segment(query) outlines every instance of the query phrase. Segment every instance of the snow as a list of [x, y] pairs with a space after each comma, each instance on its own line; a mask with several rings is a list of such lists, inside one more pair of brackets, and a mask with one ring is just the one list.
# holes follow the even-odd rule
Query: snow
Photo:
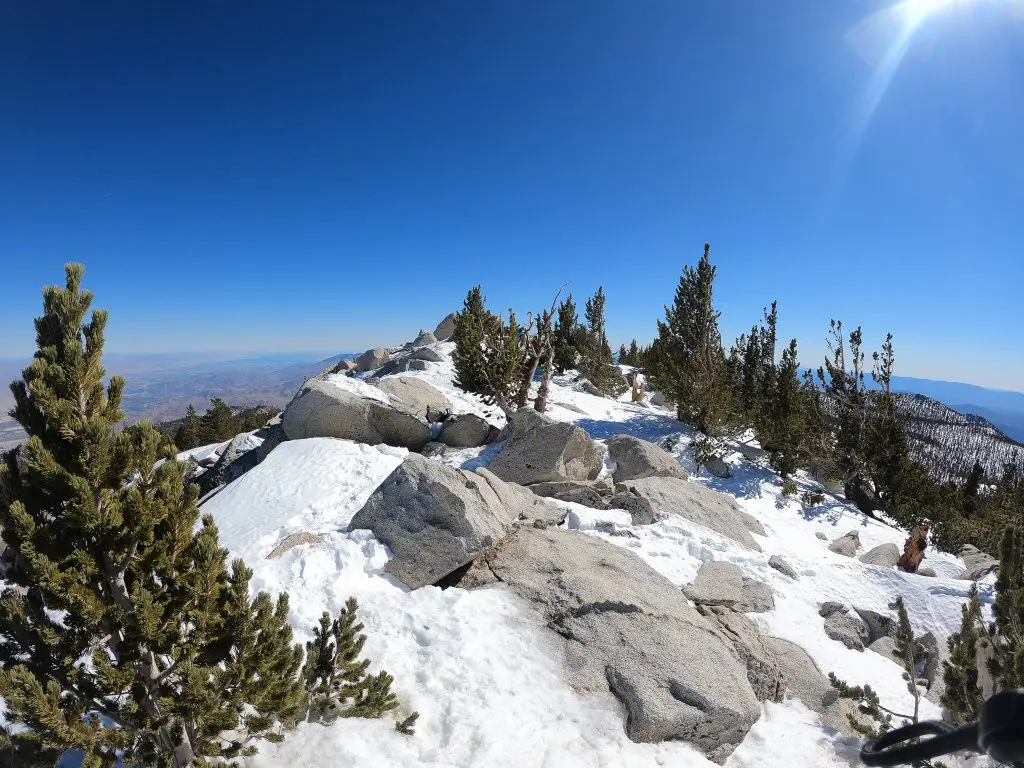
[[[567, 684], [556, 639], [532, 607], [498, 585], [472, 591], [427, 587], [411, 591], [383, 571], [391, 553], [367, 531], [346, 529], [354, 514], [404, 457], [406, 450], [326, 438], [282, 442], [262, 463], [210, 499], [202, 508], [219, 526], [222, 545], [253, 568], [252, 590], [290, 593], [291, 622], [298, 642], [304, 642], [323, 611], [336, 614], [349, 596], [357, 596], [368, 637], [365, 650], [374, 670], [384, 668], [394, 675], [403, 717], [415, 709], [422, 715], [411, 738], [396, 733], [392, 720], [343, 719], [328, 727], [304, 723], [280, 745], [262, 744], [258, 755], [244, 759], [248, 768], [350, 766], [544, 768], [613, 766], [707, 768], [714, 765], [686, 743], [637, 744], [625, 737], [622, 707], [610, 693], [582, 694]], [[704, 561], [728, 560], [773, 589], [775, 610], [750, 616], [766, 632], [802, 646], [824, 672], [834, 671], [851, 683], [871, 683], [887, 706], [907, 712], [910, 698], [896, 663], [870, 651], [854, 652], [825, 636], [818, 606], [827, 599], [887, 613], [894, 597], [903, 595], [916, 632], [933, 631], [942, 639], [957, 629], [970, 583], [953, 579], [963, 566], [957, 558], [929, 550], [926, 561], [940, 576], [927, 578], [862, 563], [828, 551], [828, 542], [854, 528], [861, 535], [862, 553], [882, 542], [902, 547], [906, 532], [863, 516], [831, 494], [814, 510], [781, 493], [781, 481], [763, 464], [763, 454], [747, 435], [725, 458], [734, 476], [723, 480], [698, 470], [689, 454], [693, 439], [668, 410], [644, 402], [616, 401], [573, 390], [571, 375], [552, 382], [549, 417], [578, 424], [600, 441], [622, 432], [656, 442], [670, 436], [677, 441], [673, 452], [697, 482], [735, 497], [739, 505], [763, 524], [766, 536], [755, 536], [763, 552], [754, 551], [676, 515], [649, 526], [635, 526], [624, 510], [598, 511], [564, 501], [568, 529], [628, 548], [678, 586], [690, 583]], [[819, 724], [818, 716], [796, 699], [763, 704], [763, 715], [725, 764], [729, 768], [811, 768], [856, 765], [859, 743]], [[474, 412], [500, 427], [506, 422], [500, 411], [453, 387], [452, 343], [431, 345], [447, 359], [401, 375], [419, 377], [445, 392], [457, 413]], [[486, 466], [502, 448], [498, 446], [447, 451], [439, 460], [464, 469]], [[388, 396], [358, 378], [332, 374], [325, 382], [385, 402]], [[266, 556], [288, 536], [302, 531], [320, 535], [318, 543], [297, 545], [271, 560]], [[767, 566], [770, 555], [781, 555], [799, 574], [795, 581]], [[206, 458], [224, 448], [215, 444], [184, 454]], [[800, 492], [821, 488], [799, 473], [794, 479]], [[938, 707], [922, 700], [922, 716], [937, 717]], [[982, 583], [982, 600], [991, 603], [991, 579]]]
[[[322, 611], [336, 613], [349, 595], [357, 596], [368, 635], [366, 651], [374, 666], [392, 672], [404, 714], [416, 709], [421, 715], [413, 737], [396, 734], [391, 721], [343, 720], [331, 726], [304, 725], [281, 745], [266, 745], [246, 764], [252, 768], [297, 764], [316, 768], [341, 762], [357, 766], [617, 766], [712, 766], [702, 755], [685, 743], [636, 744], [624, 737], [622, 708], [610, 694], [580, 694], [565, 681], [556, 644], [538, 613], [499, 585], [472, 591], [426, 587], [412, 592], [382, 571], [390, 554], [368, 531], [345, 531], [345, 526], [373, 490], [402, 459], [405, 451], [328, 439], [284, 442], [261, 464], [203, 506], [218, 521], [224, 545], [254, 568], [253, 589], [288, 590], [296, 638], [304, 641]], [[704, 561], [727, 560], [772, 588], [776, 607], [772, 612], [750, 615], [765, 632], [801, 645], [824, 672], [833, 671], [852, 683], [871, 683], [887, 706], [906, 712], [911, 701], [896, 663], [870, 651], [854, 652], [825, 636], [818, 606], [827, 599], [887, 613], [893, 598], [903, 594], [916, 632], [933, 631], [942, 639], [957, 628], [970, 584], [950, 578], [963, 568], [956, 558], [929, 550], [927, 560], [941, 578], [928, 578], [870, 565], [830, 552], [830, 540], [856, 528], [864, 551], [887, 541], [901, 547], [907, 534], [880, 521], [870, 520], [831, 495], [816, 509], [804, 509], [797, 497], [783, 497], [779, 479], [765, 465], [756, 444], [736, 442], [726, 459], [734, 476], [723, 480], [698, 470], [688, 452], [693, 439], [668, 410], [643, 402], [615, 401], [575, 391], [569, 375], [552, 382], [550, 417], [578, 424], [600, 441], [622, 432], [657, 442], [668, 436], [678, 441], [673, 451], [695, 481], [729, 494], [764, 525], [766, 536], [755, 536], [763, 550], [759, 553], [677, 516], [649, 526], [634, 526], [625, 510], [598, 511], [567, 502], [555, 502], [569, 510], [566, 527], [630, 549], [677, 585], [689, 584]], [[763, 715], [725, 765], [733, 768], [855, 765], [859, 743], [819, 725], [818, 716], [796, 699], [763, 705]], [[453, 387], [453, 364], [448, 360], [400, 375], [420, 377], [442, 390], [459, 412], [475, 412], [500, 427], [505, 420], [498, 410]], [[447, 451], [439, 460], [464, 469], [486, 466], [502, 448], [498, 446]], [[273, 561], [265, 555], [287, 535], [300, 531], [324, 534], [321, 544], [297, 546]], [[768, 557], [778, 553], [799, 573], [795, 581], [768, 567]], [[331, 377], [360, 394], [373, 386], [352, 377]], [[821, 488], [799, 474], [794, 479], [800, 492]], [[938, 717], [938, 707], [923, 699], [922, 716]], [[443, 342], [433, 347], [448, 356], [453, 345]]]
[[326, 383], [351, 393], [386, 403], [390, 403], [390, 399], [388, 395], [378, 388], [364, 382], [358, 378], [353, 377], [343, 374], [329, 374], [322, 379]]

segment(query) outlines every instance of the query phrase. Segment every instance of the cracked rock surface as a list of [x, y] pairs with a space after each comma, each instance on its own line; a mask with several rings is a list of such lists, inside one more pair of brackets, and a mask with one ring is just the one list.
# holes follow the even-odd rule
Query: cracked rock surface
[[610, 691], [625, 705], [627, 735], [635, 741], [650, 742], [679, 738], [693, 743], [714, 760], [723, 761], [742, 740], [761, 712], [747, 676], [746, 666], [718, 629], [689, 605], [680, 590], [631, 552], [596, 538], [552, 527], [519, 526], [499, 545], [485, 555], [490, 573], [520, 596], [531, 602], [565, 641], [565, 667], [571, 681], [579, 690]]

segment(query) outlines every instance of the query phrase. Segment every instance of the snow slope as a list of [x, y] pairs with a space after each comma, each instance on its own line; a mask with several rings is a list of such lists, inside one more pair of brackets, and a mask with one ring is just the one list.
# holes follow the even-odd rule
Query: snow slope
[[[517, 766], [712, 766], [685, 743], [635, 744], [624, 736], [621, 707], [611, 695], [579, 695], [563, 680], [558, 657], [542, 619], [501, 585], [473, 591], [427, 587], [412, 592], [382, 572], [390, 553], [366, 531], [345, 532], [346, 523], [405, 454], [403, 450], [325, 439], [284, 442], [264, 462], [209, 501], [203, 508], [217, 519], [224, 545], [254, 568], [253, 589], [288, 590], [297, 638], [304, 641], [322, 611], [336, 612], [350, 594], [357, 596], [368, 632], [366, 651], [375, 665], [391, 672], [405, 709], [422, 713], [414, 737], [397, 735], [390, 721], [341, 720], [333, 726], [303, 725], [281, 745], [265, 745], [247, 764], [253, 768], [291, 764], [307, 766]], [[776, 609], [753, 617], [765, 632], [800, 644], [823, 670], [877, 688], [884, 704], [906, 710], [909, 698], [895, 663], [872, 652], [853, 652], [825, 636], [817, 609], [827, 599], [885, 612], [895, 595], [905, 596], [915, 629], [945, 636], [956, 629], [969, 584], [948, 578], [963, 567], [956, 558], [929, 552], [928, 562], [943, 578], [926, 578], [865, 564], [831, 553], [817, 531], [831, 539], [857, 528], [865, 550], [885, 541], [902, 546], [905, 533], [864, 517], [834, 497], [813, 511], [782, 495], [778, 477], [739, 450], [727, 458], [735, 475], [726, 481], [696, 472], [694, 480], [731, 495], [764, 525], [763, 553], [753, 552], [700, 526], [674, 516], [652, 526], [633, 526], [624, 511], [600, 512], [571, 504], [567, 526], [629, 548], [679, 586], [688, 583], [705, 560], [729, 560], [773, 588]], [[725, 765], [789, 768], [856, 765], [857, 743], [819, 725], [815, 714], [793, 699], [780, 704], [765, 703], [763, 716]], [[579, 424], [599, 440], [624, 432], [655, 441], [673, 434], [679, 460], [693, 473], [687, 451], [691, 438], [668, 411], [643, 403], [618, 402], [576, 391], [561, 377], [552, 384], [550, 417]], [[399, 374], [421, 377], [444, 391], [459, 412], [476, 412], [501, 427], [501, 413], [453, 387], [450, 361]], [[469, 468], [484, 465], [499, 451], [491, 447], [448, 453], [443, 460]], [[288, 535], [303, 531], [322, 535], [320, 543], [300, 545], [271, 560], [265, 556]], [[801, 576], [795, 582], [767, 566], [770, 554], [782, 555]], [[595, 530], [598, 522], [610, 522], [634, 536], [615, 536]], [[937, 716], [937, 707], [925, 701], [923, 716]], [[802, 490], [816, 486], [805, 478], [797, 478]], [[756, 447], [736, 446], [756, 458]], [[438, 344], [437, 350], [450, 354], [451, 344]]]

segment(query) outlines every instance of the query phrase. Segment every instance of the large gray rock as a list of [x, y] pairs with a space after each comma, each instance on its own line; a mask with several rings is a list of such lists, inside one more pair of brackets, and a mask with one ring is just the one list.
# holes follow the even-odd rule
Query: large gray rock
[[616, 482], [648, 477], [676, 477], [684, 480], [688, 478], [688, 474], [673, 456], [654, 444], [628, 435], [617, 435], [607, 441], [609, 456], [617, 464], [613, 477]]
[[507, 438], [503, 449], [489, 465], [489, 469], [501, 479], [523, 485], [570, 480], [595, 480], [603, 467], [603, 455], [585, 430], [572, 424], [551, 422], [531, 409], [523, 409], [515, 413], [503, 433]]
[[852, 701], [840, 699], [836, 691], [803, 648], [789, 641], [770, 637], [765, 639], [766, 645], [774, 651], [776, 660], [786, 678], [788, 694], [798, 699], [806, 706], [820, 715], [823, 724], [847, 735], [855, 735], [852, 731], [847, 715], [858, 713]]
[[199, 475], [196, 481], [200, 490], [200, 496], [204, 497], [214, 489], [232, 482], [257, 465], [258, 461], [257, 449], [250, 446], [248, 433], [234, 436], [222, 452], [214, 465], [206, 471]]
[[413, 376], [397, 376], [382, 379], [377, 382], [377, 387], [390, 396], [392, 404], [399, 410], [426, 421], [430, 414], [438, 412], [450, 412], [452, 406], [446, 396], [438, 389], [420, 378]]
[[901, 553], [895, 544], [890, 543], [886, 543], [873, 548], [860, 557], [860, 561], [869, 564], [887, 567], [896, 567]]
[[798, 579], [798, 574], [780, 555], [773, 555], [769, 558], [768, 565], [775, 570], [795, 580]]
[[933, 578], [937, 577], [937, 573], [933, 567], [927, 566], [919, 566], [916, 574], [920, 576]]
[[557, 513], [528, 491], [507, 485], [485, 471], [477, 474], [459, 470], [416, 454], [410, 454], [375, 491], [351, 520], [349, 530], [368, 529], [393, 552], [385, 569], [413, 589], [435, 583], [471, 561], [506, 534], [515, 520], [521, 517], [547, 519]]
[[421, 328], [417, 336], [410, 344], [413, 349], [428, 346], [438, 343], [438, 340], [433, 333]]
[[674, 403], [668, 399], [662, 391], [654, 391], [651, 397], [651, 404], [660, 407], [674, 407]]
[[838, 554], [854, 558], [860, 545], [859, 533], [854, 530], [834, 540], [828, 547], [829, 550]]
[[743, 589], [743, 571], [735, 564], [723, 561], [709, 561], [702, 564], [692, 584], [682, 589], [689, 599], [698, 604], [732, 607], [741, 601]]
[[972, 545], [966, 544], [961, 549], [959, 555], [964, 561], [965, 568], [958, 578], [965, 580], [977, 581], [992, 572], [998, 569], [999, 561]]
[[894, 616], [883, 614], [873, 610], [857, 608], [855, 605], [854, 610], [863, 621], [867, 628], [868, 636], [864, 644], [868, 645], [884, 637], [894, 637], [897, 626], [897, 621]]
[[412, 369], [412, 359], [407, 356], [393, 358], [375, 370], [373, 378], [364, 380], [374, 384], [381, 378], [408, 371]]
[[373, 348], [358, 356], [355, 360], [357, 370], [362, 371], [374, 370], [382, 366], [391, 359], [391, 354], [386, 348]]
[[748, 680], [758, 701], [782, 701], [786, 687], [786, 679], [773, 651], [761, 634], [755, 623], [735, 610], [721, 606], [699, 605], [698, 609], [701, 614], [717, 623], [719, 628], [730, 643], [746, 667]]
[[860, 619], [851, 615], [845, 611], [835, 611], [824, 618], [824, 629], [827, 636], [832, 639], [840, 642], [848, 648], [854, 650], [863, 651], [865, 646], [870, 640], [868, 629], [864, 622]]
[[752, 536], [753, 518], [742, 512], [733, 497], [711, 490], [700, 484], [673, 477], [645, 477], [616, 484], [617, 493], [612, 501], [613, 506], [630, 511], [634, 524], [648, 524], [674, 514], [706, 527], [757, 551], [761, 549]]
[[708, 472], [714, 476], [724, 479], [732, 477], [731, 471], [728, 465], [722, 457], [715, 457], [704, 463], [704, 467]]
[[287, 440], [282, 424], [282, 414], [278, 414], [270, 420], [254, 434], [263, 441], [256, 449], [256, 464], [260, 463], [268, 456], [271, 451], [283, 442]]
[[457, 448], [470, 447], [478, 447], [486, 444], [492, 436], [492, 426], [486, 420], [475, 414], [466, 414], [456, 416], [444, 424], [439, 440], [448, 446]]
[[748, 577], [743, 577], [743, 584], [740, 601], [735, 606], [736, 610], [743, 613], [761, 613], [770, 611], [775, 609], [773, 594], [770, 586]]
[[418, 360], [430, 362], [440, 362], [444, 361], [445, 357], [435, 350], [428, 347], [422, 347], [424, 348], [415, 349], [409, 356], [409, 360]]
[[590, 508], [602, 510], [609, 509], [614, 486], [610, 480], [596, 480], [594, 481], [567, 481], [539, 483], [528, 486], [530, 490], [539, 496], [552, 498], [581, 504]]
[[431, 438], [431, 431], [426, 424], [413, 416], [386, 403], [354, 393], [318, 379], [310, 379], [287, 406], [282, 417], [282, 426], [285, 435], [289, 440], [317, 437], [335, 437], [373, 445], [383, 443], [419, 451]]
[[719, 630], [689, 605], [680, 591], [632, 552], [597, 538], [559, 529], [519, 526], [501, 545], [486, 555], [491, 572], [520, 596], [533, 603], [554, 631], [564, 639], [566, 671], [575, 686], [584, 691], [611, 691], [626, 707], [626, 734], [635, 741], [648, 742], [676, 739], [691, 742], [713, 759], [722, 760], [740, 743], [761, 712], [748, 680], [745, 666]]
[[439, 341], [449, 340], [453, 335], [455, 328], [455, 323], [456, 313], [453, 312], [447, 315], [437, 326], [433, 332], [434, 337]]

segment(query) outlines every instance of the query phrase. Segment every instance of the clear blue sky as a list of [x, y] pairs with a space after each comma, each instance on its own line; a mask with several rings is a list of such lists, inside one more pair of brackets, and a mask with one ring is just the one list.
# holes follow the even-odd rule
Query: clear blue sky
[[36, 0], [0, 6], [0, 358], [30, 354], [41, 285], [60, 281], [65, 260], [85, 261], [88, 285], [111, 312], [108, 349], [119, 352], [353, 350], [406, 340], [459, 305], [469, 285], [482, 283], [493, 307], [540, 308], [566, 280], [579, 301], [604, 284], [612, 341], [647, 340], [685, 262], [694, 263], [710, 240], [727, 342], [756, 320], [763, 305], [779, 299], [782, 333], [800, 338], [804, 364], [818, 364], [830, 317], [862, 325], [872, 345], [895, 332], [899, 373], [1024, 390], [1024, 353], [1018, 336], [1024, 315], [1024, 4], [1016, 0], [957, 0], [923, 18], [926, 0], [891, 8], [867, 0], [470, 2], [61, 2]]

